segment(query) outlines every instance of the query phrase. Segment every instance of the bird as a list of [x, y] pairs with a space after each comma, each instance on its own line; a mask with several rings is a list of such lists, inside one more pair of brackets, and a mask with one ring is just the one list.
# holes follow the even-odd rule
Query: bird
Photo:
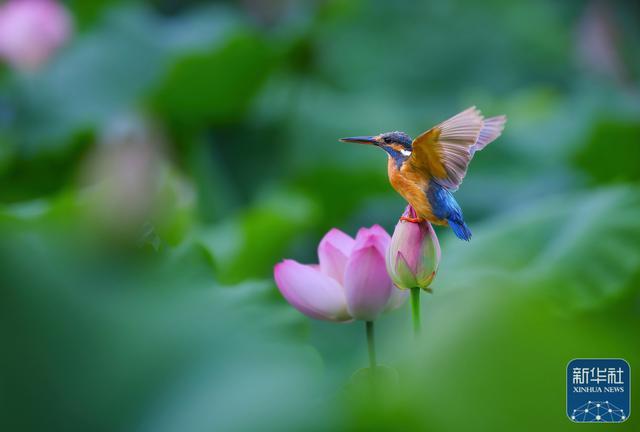
[[388, 155], [388, 175], [391, 185], [409, 204], [415, 211], [416, 218], [404, 216], [400, 219], [419, 224], [425, 220], [437, 225], [448, 225], [460, 240], [469, 241], [473, 234], [465, 222], [461, 208], [453, 195], [460, 186], [467, 172], [468, 166], [476, 152], [483, 149], [501, 135], [507, 119], [506, 115], [484, 118], [476, 107], [472, 106], [435, 126], [413, 139], [407, 133], [398, 131], [382, 133], [374, 136], [357, 136], [339, 139], [343, 142], [374, 145], [386, 151]]

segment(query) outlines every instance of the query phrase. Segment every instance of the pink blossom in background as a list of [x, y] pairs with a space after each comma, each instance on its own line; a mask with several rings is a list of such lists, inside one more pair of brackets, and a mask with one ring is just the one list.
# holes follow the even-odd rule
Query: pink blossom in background
[[285, 260], [274, 267], [274, 276], [277, 286], [287, 301], [301, 312], [312, 318], [339, 322], [356, 319], [370, 321], [376, 319], [382, 312], [400, 307], [407, 298], [408, 293], [393, 286], [385, 267], [385, 257], [390, 241], [390, 236], [382, 227], [375, 225], [368, 229], [361, 228], [354, 239], [338, 229], [331, 229], [324, 237], [318, 247], [319, 265], [305, 265], [292, 260]]
[[53, 0], [10, 0], [0, 5], [0, 57], [18, 70], [34, 70], [39, 68], [49, 59], [51, 55], [67, 41], [71, 34], [72, 28], [71, 17], [64, 6]]
[[580, 63], [594, 73], [619, 82], [625, 82], [629, 76], [621, 52], [619, 44], [620, 35], [619, 30], [620, 24], [617, 20], [614, 8], [614, 2], [598, 0], [592, 0], [584, 5], [584, 11], [577, 25], [576, 46], [578, 56]]

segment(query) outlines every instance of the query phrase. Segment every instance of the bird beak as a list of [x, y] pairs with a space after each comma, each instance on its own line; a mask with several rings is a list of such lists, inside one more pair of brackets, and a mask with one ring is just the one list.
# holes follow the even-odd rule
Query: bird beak
[[340, 140], [341, 142], [367, 144], [374, 145], [378, 144], [377, 143], [376, 137], [372, 136], [356, 136], [354, 137], [341, 138]]

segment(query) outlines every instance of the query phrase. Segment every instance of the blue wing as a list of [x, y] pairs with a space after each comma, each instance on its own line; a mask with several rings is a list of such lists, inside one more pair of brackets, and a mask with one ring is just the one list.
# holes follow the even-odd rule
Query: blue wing
[[432, 209], [433, 215], [439, 219], [444, 219], [448, 221], [450, 226], [457, 237], [468, 242], [472, 235], [470, 230], [464, 221], [462, 211], [458, 203], [450, 192], [436, 181], [432, 179], [427, 190], [427, 198]]

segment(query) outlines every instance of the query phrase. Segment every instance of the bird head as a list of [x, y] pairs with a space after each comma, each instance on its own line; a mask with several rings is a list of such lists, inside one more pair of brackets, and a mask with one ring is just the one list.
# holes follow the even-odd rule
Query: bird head
[[383, 149], [392, 157], [397, 160], [403, 159], [408, 157], [411, 155], [412, 145], [412, 139], [404, 132], [395, 131], [381, 134], [374, 136], [358, 136], [339, 139], [340, 141], [350, 143], [356, 143], [374, 145]]

